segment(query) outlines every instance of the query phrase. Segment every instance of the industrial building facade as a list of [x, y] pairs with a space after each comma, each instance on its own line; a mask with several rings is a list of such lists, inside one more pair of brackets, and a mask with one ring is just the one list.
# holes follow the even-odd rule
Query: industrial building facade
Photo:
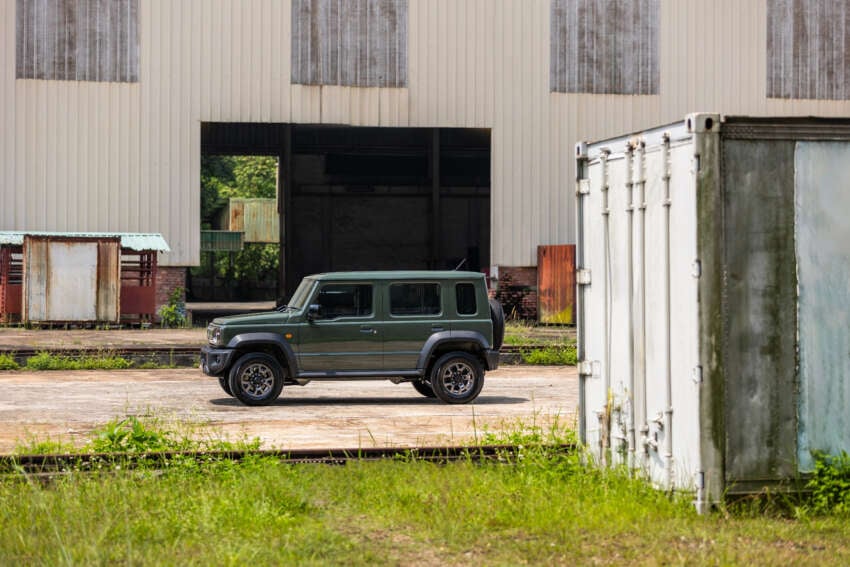
[[493, 271], [504, 281], [533, 288], [538, 246], [575, 242], [574, 144], [677, 120], [693, 110], [752, 116], [850, 115], [850, 5], [827, 0], [163, 0], [0, 0], [0, 231], [86, 231], [162, 233], [172, 250], [159, 258], [164, 288], [180, 285], [186, 267], [200, 263], [200, 167], [202, 153], [273, 154], [279, 158], [283, 282], [288, 286], [301, 273], [326, 269], [446, 267], [459, 260]]

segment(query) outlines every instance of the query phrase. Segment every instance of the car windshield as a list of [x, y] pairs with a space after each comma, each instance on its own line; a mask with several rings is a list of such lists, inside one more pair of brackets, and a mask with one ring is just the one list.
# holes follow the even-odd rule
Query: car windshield
[[301, 282], [286, 306], [291, 309], [299, 310], [303, 308], [306, 301], [315, 282], [313, 279], [305, 278]]

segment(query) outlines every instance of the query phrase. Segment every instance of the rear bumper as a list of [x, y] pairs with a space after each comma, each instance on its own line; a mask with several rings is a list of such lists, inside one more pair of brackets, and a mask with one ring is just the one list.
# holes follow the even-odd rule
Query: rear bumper
[[206, 346], [201, 348], [200, 359], [201, 370], [206, 374], [210, 376], [220, 376], [224, 374], [230, 366], [235, 351], [231, 349], [216, 349]]
[[487, 370], [496, 370], [499, 365], [499, 350], [486, 350], [484, 353], [485, 359], [487, 366]]

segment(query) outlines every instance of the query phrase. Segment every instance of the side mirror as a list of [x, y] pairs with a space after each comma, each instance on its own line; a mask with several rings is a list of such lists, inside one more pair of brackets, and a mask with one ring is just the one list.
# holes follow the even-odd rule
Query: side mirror
[[307, 320], [312, 321], [320, 319], [320, 304], [312, 304], [308, 306], [307, 316]]

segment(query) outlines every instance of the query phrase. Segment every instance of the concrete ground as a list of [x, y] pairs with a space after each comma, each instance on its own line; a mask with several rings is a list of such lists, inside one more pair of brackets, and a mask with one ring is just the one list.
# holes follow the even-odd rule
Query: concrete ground
[[[232, 439], [260, 437], [264, 448], [348, 448], [386, 446], [419, 446], [462, 443], [488, 428], [492, 430], [518, 422], [544, 424], [556, 419], [561, 423], [574, 424], [578, 403], [578, 379], [575, 367], [515, 366], [488, 373], [482, 393], [472, 405], [451, 406], [418, 395], [410, 384], [395, 385], [387, 381], [313, 382], [305, 386], [286, 387], [276, 404], [265, 407], [246, 407], [226, 395], [215, 380], [194, 369], [30, 372], [20, 371], [0, 371], [0, 454], [32, 439], [64, 441], [80, 446], [89, 440], [92, 430], [117, 417], [152, 415], [168, 421], [205, 425], [204, 429], [194, 434]], [[41, 331], [37, 336], [63, 343], [63, 331]], [[8, 328], [0, 331], [0, 343], [8, 344], [13, 334]], [[75, 343], [81, 331], [73, 331]], [[156, 331], [134, 331], [142, 334]]]
[[23, 327], [0, 327], [0, 351], [10, 351], [26, 349], [84, 349], [97, 348], [106, 350], [133, 347], [162, 347], [195, 346], [199, 349], [206, 343], [206, 328], [166, 329], [155, 328], [145, 329], [74, 329], [70, 330], [48, 329], [27, 329]]

